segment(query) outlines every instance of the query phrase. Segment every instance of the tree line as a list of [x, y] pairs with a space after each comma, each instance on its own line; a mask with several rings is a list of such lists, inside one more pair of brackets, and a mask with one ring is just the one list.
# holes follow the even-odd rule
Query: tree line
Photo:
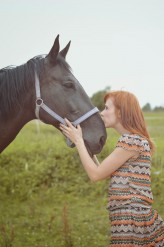
[[[104, 108], [104, 103], [103, 99], [105, 94], [111, 90], [111, 88], [109, 87], [107, 87], [103, 90], [101, 90], [93, 94], [91, 98], [92, 103], [96, 106], [97, 106], [100, 111], [102, 111]], [[159, 112], [164, 111], [164, 106], [156, 106], [153, 108], [150, 103], [146, 103], [142, 108], [142, 109], [144, 112], [148, 112], [152, 111], [155, 112]]]

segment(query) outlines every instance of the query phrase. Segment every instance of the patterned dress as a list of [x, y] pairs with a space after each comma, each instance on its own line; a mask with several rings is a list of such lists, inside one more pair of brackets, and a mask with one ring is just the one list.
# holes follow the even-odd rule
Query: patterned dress
[[137, 159], [132, 158], [127, 161], [117, 170], [112, 174], [109, 189], [109, 199], [108, 208], [110, 212], [111, 228], [111, 240], [110, 247], [135, 247], [139, 246], [148, 247], [164, 247], [164, 222], [157, 212], [157, 211], [152, 208], [153, 198], [151, 190], [150, 172], [151, 166], [151, 160], [150, 149], [148, 141], [140, 136], [133, 134], [123, 134], [119, 139], [116, 147], [120, 147], [127, 150], [136, 150], [139, 154]]

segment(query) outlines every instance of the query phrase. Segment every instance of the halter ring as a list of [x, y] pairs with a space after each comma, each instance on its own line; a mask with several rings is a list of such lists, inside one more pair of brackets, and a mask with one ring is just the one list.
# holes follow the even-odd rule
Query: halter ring
[[39, 97], [36, 99], [36, 104], [37, 106], [41, 106], [43, 103], [43, 99]]

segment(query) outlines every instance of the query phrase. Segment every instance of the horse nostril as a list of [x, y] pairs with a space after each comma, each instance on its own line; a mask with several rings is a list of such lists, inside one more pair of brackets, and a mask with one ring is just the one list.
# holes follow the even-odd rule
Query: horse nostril
[[103, 135], [100, 139], [99, 143], [102, 147], [105, 143], [106, 139]]

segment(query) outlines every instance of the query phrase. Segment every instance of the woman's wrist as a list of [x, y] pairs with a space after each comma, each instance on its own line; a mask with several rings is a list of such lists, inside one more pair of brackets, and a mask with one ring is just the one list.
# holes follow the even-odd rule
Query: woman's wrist
[[77, 148], [77, 149], [83, 146], [85, 146], [83, 138], [78, 138], [80, 139], [76, 140], [75, 144]]

